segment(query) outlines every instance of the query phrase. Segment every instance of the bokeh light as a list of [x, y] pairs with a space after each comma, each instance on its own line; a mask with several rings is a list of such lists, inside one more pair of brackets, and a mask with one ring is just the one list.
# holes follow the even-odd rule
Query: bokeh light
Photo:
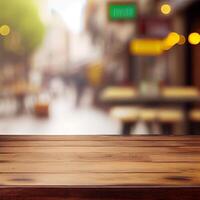
[[188, 38], [189, 43], [193, 45], [196, 45], [200, 43], [200, 34], [196, 32], [192, 33], [191, 33]]
[[4, 25], [0, 27], [0, 34], [3, 36], [5, 36], [9, 35], [10, 31], [10, 27], [8, 25]]
[[170, 32], [166, 38], [167, 39], [164, 39], [163, 45], [163, 49], [166, 50], [168, 50], [180, 42], [181, 38], [179, 34], [175, 32]]
[[180, 38], [178, 44], [180, 45], [184, 45], [186, 41], [186, 40], [185, 36], [181, 35], [180, 34]]
[[161, 5], [161, 10], [162, 14], [167, 15], [169, 15], [170, 14], [172, 9], [170, 5], [168, 4], [165, 4]]

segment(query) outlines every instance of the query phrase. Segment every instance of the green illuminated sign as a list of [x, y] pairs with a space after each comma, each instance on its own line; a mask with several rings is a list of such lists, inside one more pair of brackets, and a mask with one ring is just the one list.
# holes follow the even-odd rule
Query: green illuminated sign
[[109, 17], [109, 19], [113, 21], [128, 20], [132, 20], [136, 18], [137, 16], [137, 8], [135, 3], [110, 3], [108, 7]]

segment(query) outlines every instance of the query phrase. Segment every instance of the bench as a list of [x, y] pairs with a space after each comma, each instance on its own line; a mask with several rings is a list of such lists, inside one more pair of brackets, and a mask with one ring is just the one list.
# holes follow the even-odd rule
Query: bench
[[120, 107], [115, 107], [111, 109], [110, 114], [113, 118], [120, 120], [122, 123], [122, 135], [126, 135], [130, 134], [131, 129], [138, 121], [142, 121], [146, 123], [148, 126], [150, 130], [151, 128], [152, 123], [158, 123], [162, 124], [163, 131], [165, 134], [169, 134], [169, 130], [171, 133], [171, 126], [182, 121], [183, 121], [184, 117], [183, 113], [180, 109], [164, 108], [159, 109], [149, 108], [145, 108], [129, 106], [118, 106]]

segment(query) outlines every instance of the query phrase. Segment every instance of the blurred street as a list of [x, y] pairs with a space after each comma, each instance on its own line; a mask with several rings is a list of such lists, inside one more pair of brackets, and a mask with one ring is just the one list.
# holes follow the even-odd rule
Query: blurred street
[[200, 83], [199, 79], [200, 69], [200, 0], [192, 0], [84, 0], [9, 0], [0, 2], [0, 134], [69, 134], [88, 135], [95, 134], [110, 135], [161, 134], [165, 135], [196, 134], [200, 134]]
[[[1, 117], [0, 120], [1, 134], [9, 134], [13, 135], [18, 134], [22, 134], [29, 135], [36, 134], [41, 135], [39, 134], [68, 135], [74, 134], [83, 135], [113, 135], [120, 134], [120, 122], [111, 118], [107, 113], [90, 105], [91, 95], [89, 91], [85, 94], [80, 108], [76, 108], [74, 104], [74, 97], [75, 99], [74, 91], [69, 89], [64, 95], [57, 97], [52, 99], [50, 109], [50, 116], [47, 118], [38, 118], [30, 113], [29, 114], [25, 113], [20, 116], [13, 116]], [[4, 108], [2, 106], [0, 112], [4, 110], [4, 112], [12, 112], [9, 103], [6, 107], [4, 103]]]

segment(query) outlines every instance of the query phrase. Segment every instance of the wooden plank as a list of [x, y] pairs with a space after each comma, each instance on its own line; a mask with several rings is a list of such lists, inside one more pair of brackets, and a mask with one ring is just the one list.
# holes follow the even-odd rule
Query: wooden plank
[[152, 152], [150, 156], [149, 153], [125, 153], [127, 154], [117, 152], [109, 153], [105, 153], [99, 152], [98, 154], [91, 152], [93, 153], [88, 153], [86, 154], [81, 152], [77, 153], [60, 153], [52, 152], [51, 154], [47, 153], [32, 153], [26, 154], [28, 153], [11, 153], [1, 154], [0, 152], [0, 163], [9, 162], [23, 162], [27, 161], [38, 162], [46, 162], [50, 161], [59, 162], [66, 161], [66, 157], [68, 162], [76, 162], [77, 160], [80, 162], [85, 162], [83, 161], [92, 162], [98, 162], [103, 160], [106, 161], [120, 161], [124, 162], [128, 161], [137, 162], [164, 162], [162, 163], [171, 162], [199, 162], [200, 158], [199, 153], [165, 153], [164, 157], [162, 153]]
[[98, 153], [99, 152], [111, 152], [115, 151], [116, 152], [133, 153], [140, 152], [140, 153], [144, 152], [148, 153], [147, 152], [151, 153], [154, 152], [159, 152], [157, 151], [164, 153], [169, 152], [186, 153], [190, 152], [191, 153], [200, 153], [200, 147], [189, 147], [185, 146], [187, 147], [119, 147], [121, 148], [117, 147], [0, 147], [0, 152], [3, 153], [13, 153], [18, 152], [16, 153], [24, 152], [28, 153], [35, 152], [44, 152], [49, 153], [56, 152], [60, 153], [65, 152], [86, 152], [84, 153], [94, 152]]
[[122, 162], [118, 161], [105, 162], [101, 161], [97, 162], [67, 162], [67, 160], [62, 162], [30, 162], [10, 163], [12, 162], [5, 163], [1, 163], [0, 168], [0, 173], [35, 173], [39, 172], [44, 173], [178, 173], [183, 171], [186, 172], [196, 172], [200, 171], [200, 163], [149, 163], [147, 164], [143, 162]]
[[50, 135], [48, 136], [41, 135], [36, 136], [30, 135], [22, 136], [11, 136], [1, 135], [0, 137], [0, 141], [198, 141], [196, 140], [200, 141], [200, 136], [186, 136], [180, 135], [174, 136], [176, 135], [170, 136], [131, 136], [127, 137], [121, 136], [108, 136], [110, 135], [104, 136], [87, 136], [89, 135], [73, 136], [72, 135], [66, 136], [61, 135], [59, 136]]
[[200, 140], [188, 141], [177, 141], [179, 140], [173, 141], [163, 141], [165, 140], [152, 141], [150, 142], [146, 140], [142, 141], [143, 140], [137, 141], [139, 140], [133, 141], [105, 141], [75, 141], [71, 140], [67, 141], [45, 141], [47, 140], [39, 141], [15, 141], [11, 140], [13, 141], [0, 141], [0, 147], [116, 147], [114, 146], [121, 147], [178, 147], [191, 146], [195, 146], [200, 147]]
[[70, 187], [77, 186], [75, 187], [91, 186], [95, 187], [101, 186], [105, 187], [106, 186], [118, 186], [122, 187], [133, 186], [149, 186], [147, 185], [156, 186], [192, 186], [200, 184], [200, 177], [199, 173], [145, 173], [142, 177], [142, 173], [80, 173], [63, 173], [65, 174], [53, 173], [48, 174], [42, 173], [4, 173], [0, 175], [0, 185], [15, 186], [58, 186], [63, 186]]
[[164, 157], [162, 152], [151, 152], [151, 154], [149, 154], [149, 152], [144, 153], [144, 152], [137, 153], [133, 152], [126, 153], [120, 152], [109, 152], [111, 153], [101, 152], [96, 153], [94, 152], [90, 152], [86, 154], [83, 152], [64, 152], [60, 153], [56, 152], [47, 153], [41, 152], [27, 153], [23, 152], [17, 153], [0, 153], [0, 163], [3, 163], [16, 162], [14, 163], [21, 162], [62, 162], [67, 160], [69, 162], [98, 162], [103, 160], [104, 161], [119, 161], [124, 162], [128, 161], [135, 162], [160, 162], [164, 163], [177, 162], [181, 162], [185, 163], [187, 162], [191, 163], [196, 162], [200, 162], [200, 158], [199, 153], [187, 153], [189, 152], [181, 153], [165, 153]]

